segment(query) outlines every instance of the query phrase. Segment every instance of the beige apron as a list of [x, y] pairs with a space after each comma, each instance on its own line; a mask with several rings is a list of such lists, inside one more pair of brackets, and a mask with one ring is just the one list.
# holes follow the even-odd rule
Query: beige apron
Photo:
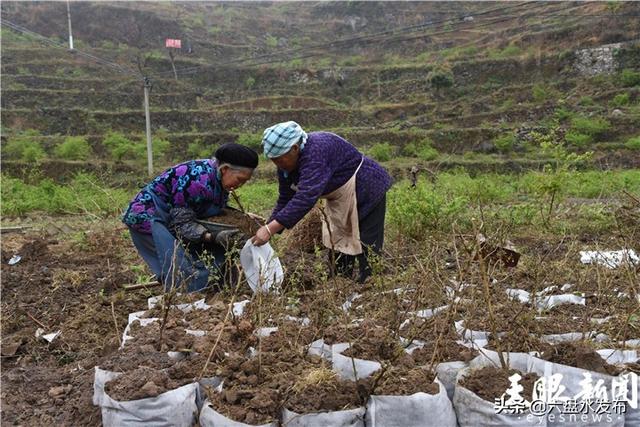
[[330, 193], [321, 197], [326, 200], [324, 208], [326, 215], [322, 222], [322, 231], [323, 243], [326, 247], [348, 255], [357, 255], [362, 253], [362, 247], [360, 239], [358, 215], [356, 192], [356, 176], [364, 160], [364, 156], [353, 176], [342, 186]]

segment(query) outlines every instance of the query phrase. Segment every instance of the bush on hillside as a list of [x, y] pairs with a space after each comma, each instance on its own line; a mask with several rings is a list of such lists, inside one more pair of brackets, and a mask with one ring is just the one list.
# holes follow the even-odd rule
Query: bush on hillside
[[593, 136], [597, 136], [606, 132], [610, 129], [611, 125], [610, 122], [605, 119], [599, 118], [595, 118], [580, 116], [575, 116], [571, 121], [571, 128], [578, 133]]
[[630, 100], [630, 97], [628, 93], [622, 93], [624, 94], [619, 94], [617, 95], [611, 100], [610, 105], [614, 107], [620, 107], [628, 105]]
[[619, 82], [622, 86], [627, 87], [631, 87], [640, 85], [640, 72], [637, 72], [630, 69], [624, 69], [619, 76]]
[[570, 144], [575, 146], [582, 147], [593, 142], [593, 136], [584, 134], [574, 131], [568, 131], [565, 135], [566, 142]]
[[53, 150], [56, 157], [66, 160], [87, 160], [92, 152], [89, 144], [85, 137], [79, 136], [71, 136], [64, 138], [66, 139]]
[[505, 134], [494, 139], [493, 143], [496, 149], [501, 152], [504, 153], [512, 151], [514, 148], [516, 143], [516, 139], [515, 135], [511, 134]]
[[409, 157], [414, 157], [418, 158], [422, 160], [429, 161], [434, 159], [439, 155], [438, 151], [434, 148], [432, 146], [431, 140], [427, 138], [416, 141], [412, 141], [406, 144], [402, 149], [402, 155]]
[[394, 150], [392, 146], [388, 143], [379, 143], [372, 146], [369, 150], [369, 155], [377, 161], [381, 162], [385, 162], [390, 160], [394, 154]]
[[629, 149], [636, 150], [640, 150], [640, 136], [635, 136], [637, 137], [631, 138], [625, 143], [625, 147]]
[[29, 130], [21, 133], [16, 136], [9, 138], [8, 142], [3, 145], [3, 152], [9, 159], [20, 160], [27, 162], [36, 162], [46, 157], [46, 153], [41, 144], [35, 137], [41, 136], [39, 132], [34, 130]]

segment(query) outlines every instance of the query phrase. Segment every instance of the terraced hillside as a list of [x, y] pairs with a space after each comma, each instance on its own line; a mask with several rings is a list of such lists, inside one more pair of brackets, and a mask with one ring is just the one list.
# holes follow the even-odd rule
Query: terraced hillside
[[[136, 155], [118, 155], [105, 140], [117, 134], [139, 148], [144, 134], [142, 76], [152, 78], [151, 103], [152, 130], [161, 147], [158, 168], [189, 156], [204, 155], [220, 142], [237, 139], [258, 149], [261, 130], [277, 121], [296, 120], [307, 128], [337, 131], [400, 174], [416, 163], [435, 169], [460, 166], [486, 170], [518, 170], [538, 167], [549, 159], [538, 147], [545, 136], [552, 134], [577, 153], [593, 150], [596, 167], [640, 168], [640, 155], [628, 141], [640, 134], [640, 5], [632, 3], [507, 3], [326, 3], [79, 3], [71, 5], [77, 53], [49, 45], [17, 29], [29, 29], [62, 44], [66, 37], [66, 9], [64, 3], [3, 3], [3, 19], [15, 25], [2, 27], [2, 120], [3, 166], [7, 172], [20, 174], [26, 160], [23, 150], [7, 149], [13, 142], [35, 141], [46, 153], [39, 158], [44, 170], [64, 178], [65, 172], [88, 168], [86, 161], [75, 162], [55, 149], [69, 136], [83, 137], [90, 143], [92, 160], [115, 171], [140, 170]], [[164, 37], [182, 38], [184, 45], [175, 60], [176, 74], [162, 45]], [[82, 56], [84, 51], [127, 69], [123, 73]]]

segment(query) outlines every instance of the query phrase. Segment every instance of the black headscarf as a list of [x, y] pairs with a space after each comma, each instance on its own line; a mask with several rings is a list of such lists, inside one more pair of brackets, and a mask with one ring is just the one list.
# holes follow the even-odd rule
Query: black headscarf
[[213, 156], [221, 163], [227, 163], [231, 165], [255, 169], [258, 164], [258, 155], [255, 151], [243, 145], [235, 143], [226, 143], [218, 148]]

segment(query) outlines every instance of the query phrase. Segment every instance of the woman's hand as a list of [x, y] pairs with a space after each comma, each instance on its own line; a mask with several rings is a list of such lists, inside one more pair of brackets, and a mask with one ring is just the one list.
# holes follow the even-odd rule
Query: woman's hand
[[268, 242], [270, 239], [272, 235], [268, 226], [269, 225], [261, 226], [251, 240], [252, 242], [255, 246], [261, 246]]
[[275, 220], [273, 220], [260, 228], [252, 238], [251, 241], [255, 246], [261, 246], [268, 242], [275, 233], [278, 233], [285, 228], [280, 223]]

